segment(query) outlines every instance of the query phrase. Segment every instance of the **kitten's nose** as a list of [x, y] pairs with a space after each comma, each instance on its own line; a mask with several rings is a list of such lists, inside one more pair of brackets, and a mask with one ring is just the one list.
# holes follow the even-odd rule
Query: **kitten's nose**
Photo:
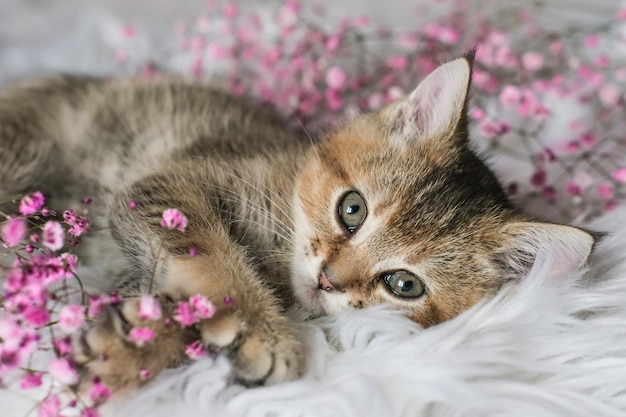
[[320, 274], [318, 277], [318, 289], [322, 289], [326, 291], [331, 291], [335, 290], [335, 288], [332, 283], [328, 278], [326, 273], [324, 269], [322, 269]]

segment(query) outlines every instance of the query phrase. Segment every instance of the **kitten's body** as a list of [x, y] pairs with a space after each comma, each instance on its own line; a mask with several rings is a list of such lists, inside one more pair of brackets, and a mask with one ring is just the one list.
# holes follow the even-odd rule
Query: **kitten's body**
[[[296, 300], [317, 315], [389, 301], [425, 327], [446, 320], [497, 291], [505, 280], [523, 276], [543, 246], [553, 246], [558, 263], [554, 275], [583, 265], [594, 241], [587, 233], [570, 227], [536, 223], [513, 209], [493, 175], [468, 148], [465, 114], [471, 62], [461, 58], [438, 69], [408, 97], [371, 114], [360, 116], [316, 146], [290, 133], [272, 113], [213, 89], [169, 79], [121, 81], [69, 77], [45, 80], [7, 90], [0, 97], [0, 197], [38, 188], [56, 198], [55, 208], [63, 208], [87, 195], [96, 198], [90, 209], [98, 226], [109, 226], [116, 243], [107, 238], [109, 228], [93, 234], [81, 259], [94, 263], [107, 251], [112, 267], [99, 272], [128, 294], [146, 292], [154, 275], [155, 291], [176, 299], [200, 292], [218, 305], [218, 315], [197, 327], [206, 345], [231, 348], [236, 375], [245, 381], [273, 382], [294, 378], [303, 370], [303, 351], [282, 311]], [[85, 360], [91, 358], [85, 375], [100, 374], [113, 387], [128, 387], [140, 384], [139, 369], [148, 368], [155, 372], [184, 361], [183, 345], [194, 335], [159, 322], [150, 324], [161, 334], [157, 348], [128, 346], [117, 309], [88, 331], [79, 350]], [[184, 234], [158, 226], [164, 209], [179, 208], [190, 221]], [[120, 314], [132, 324], [144, 323], [136, 316], [135, 301], [127, 301]], [[231, 308], [221, 304], [227, 295], [235, 301]], [[188, 254], [192, 246], [200, 252], [195, 257]]]

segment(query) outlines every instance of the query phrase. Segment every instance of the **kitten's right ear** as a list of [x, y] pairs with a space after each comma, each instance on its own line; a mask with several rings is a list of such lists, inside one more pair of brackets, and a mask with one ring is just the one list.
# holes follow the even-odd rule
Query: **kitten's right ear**
[[534, 222], [513, 222], [502, 227], [501, 232], [504, 238], [503, 249], [496, 254], [497, 261], [505, 267], [505, 273], [512, 274], [522, 277], [529, 272], [539, 254], [546, 254], [551, 250], [552, 257], [547, 279], [551, 280], [577, 271], [584, 266], [596, 242], [596, 237], [587, 231], [571, 226]]
[[421, 82], [409, 96], [391, 104], [382, 110], [382, 116], [389, 128], [394, 139], [406, 143], [423, 140], [432, 139], [444, 141], [457, 136], [456, 133], [462, 130], [463, 136], [467, 137], [466, 114], [467, 97], [470, 84], [474, 53], [473, 51], [463, 57], [442, 65], [436, 69]]

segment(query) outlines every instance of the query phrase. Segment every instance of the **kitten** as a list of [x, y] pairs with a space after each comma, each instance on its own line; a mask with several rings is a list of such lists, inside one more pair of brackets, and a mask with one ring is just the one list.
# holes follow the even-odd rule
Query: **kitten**
[[[87, 194], [95, 197], [90, 210], [94, 223], [102, 228], [82, 249], [81, 262], [96, 265], [100, 281], [129, 295], [146, 292], [153, 286], [169, 312], [174, 302], [199, 292], [218, 305], [217, 315], [192, 329], [142, 320], [137, 313], [137, 298], [129, 298], [120, 306], [112, 307], [77, 340], [77, 359], [84, 362], [83, 385], [96, 375], [115, 390], [141, 385], [140, 370], [149, 369], [152, 375], [185, 361], [184, 346], [199, 335], [205, 345], [230, 352], [235, 377], [245, 383], [272, 383], [298, 378], [305, 366], [304, 349], [283, 311], [296, 301], [317, 316], [388, 302], [425, 327], [453, 318], [483, 298], [493, 295], [507, 281], [523, 278], [541, 250], [551, 249], [555, 260], [549, 274], [555, 277], [583, 267], [594, 244], [594, 235], [574, 227], [539, 222], [514, 209], [491, 171], [470, 149], [468, 142], [467, 101], [473, 58], [472, 54], [436, 68], [410, 95], [371, 113], [361, 115], [314, 144], [289, 132], [271, 111], [208, 86], [190, 84], [172, 78], [120, 80], [68, 76], [43, 79], [8, 88], [0, 94], [0, 197], [40, 188], [57, 208], [64, 208]], [[180, 209], [190, 221], [184, 234], [159, 227], [162, 212], [170, 207]], [[136, 324], [157, 330], [157, 341], [140, 348], [126, 342], [128, 328]], [[234, 300], [231, 307], [221, 303], [226, 296]], [[198, 254], [190, 257], [189, 248], [197, 248]]]

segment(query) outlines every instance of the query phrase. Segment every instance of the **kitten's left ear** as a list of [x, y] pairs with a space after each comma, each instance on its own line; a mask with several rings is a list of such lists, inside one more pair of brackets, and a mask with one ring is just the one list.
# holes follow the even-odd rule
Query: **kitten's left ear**
[[504, 226], [501, 230], [504, 241], [502, 251], [494, 255], [509, 273], [521, 276], [525, 276], [530, 270], [539, 254], [547, 254], [547, 250], [552, 252], [552, 261], [547, 274], [547, 280], [562, 277], [575, 272], [584, 266], [596, 242], [601, 238], [601, 234], [593, 234], [582, 229], [570, 226], [556, 224], [533, 222], [513, 222]]
[[410, 141], [428, 139], [446, 140], [452, 138], [464, 141], [467, 136], [466, 106], [468, 91], [470, 86], [474, 52], [470, 51], [465, 57], [443, 64], [426, 77], [409, 96], [394, 103], [383, 110], [383, 116], [386, 120], [392, 132], [399, 133], [403, 141]]

